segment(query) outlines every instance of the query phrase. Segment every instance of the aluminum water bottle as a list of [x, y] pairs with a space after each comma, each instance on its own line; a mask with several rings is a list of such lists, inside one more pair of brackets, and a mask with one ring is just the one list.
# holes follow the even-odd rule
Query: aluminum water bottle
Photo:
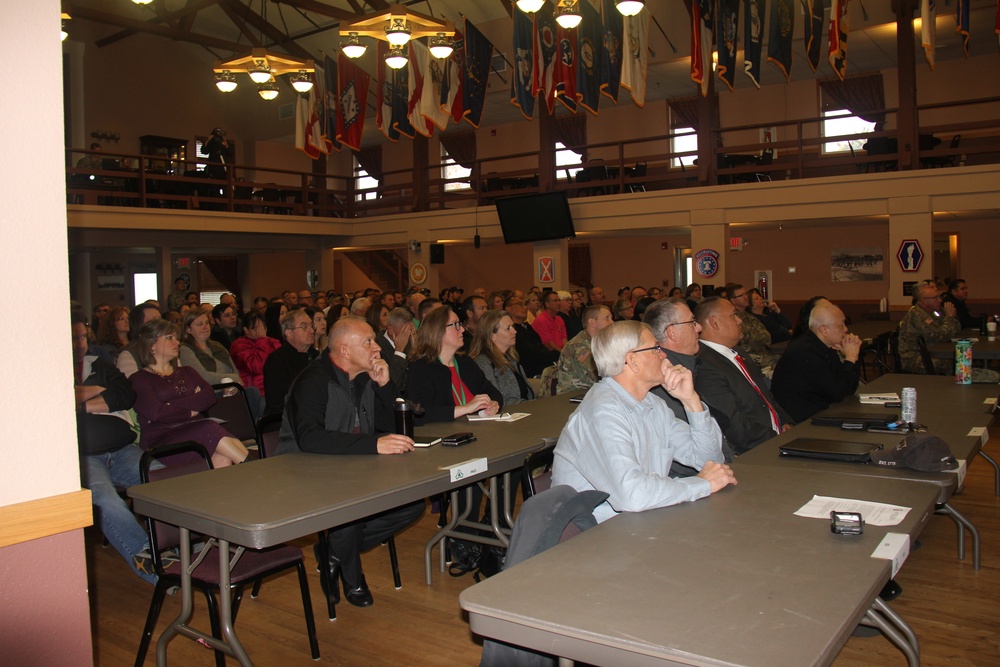
[[964, 339], [956, 341], [955, 350], [955, 378], [956, 384], [972, 384], [972, 344], [970, 340]]
[[902, 391], [901, 401], [902, 405], [901, 421], [908, 423], [916, 423], [917, 419], [917, 393], [915, 387], [904, 387]]

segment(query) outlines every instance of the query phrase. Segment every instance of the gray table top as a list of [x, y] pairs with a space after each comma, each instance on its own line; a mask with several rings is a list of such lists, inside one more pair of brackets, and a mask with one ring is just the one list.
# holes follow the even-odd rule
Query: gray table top
[[[890, 575], [890, 562], [869, 557], [887, 531], [917, 536], [932, 513], [937, 494], [930, 485], [805, 470], [791, 476], [784, 468], [735, 464], [738, 485], [696, 502], [646, 512], [622, 514], [560, 545], [462, 592], [460, 600], [475, 633], [591, 664], [612, 665], [824, 665], [830, 663]], [[867, 526], [863, 536], [848, 537], [831, 534], [828, 520], [800, 518], [792, 514], [815, 494], [891, 503], [913, 508], [901, 525], [892, 527]]]
[[[335, 456], [295, 453], [136, 486], [129, 489], [136, 512], [238, 544], [259, 549], [355, 520], [520, 467], [526, 455], [539, 447], [543, 437], [557, 437], [574, 406], [565, 395], [533, 401], [516, 407], [532, 416], [512, 423], [454, 421], [421, 427], [417, 432], [444, 435], [459, 431], [473, 431], [479, 440], [458, 448], [437, 445], [398, 456]], [[447, 467], [481, 456], [488, 459], [488, 471], [452, 484]]]
[[[972, 353], [973, 359], [984, 359], [991, 360], [1000, 359], [1000, 340], [989, 341], [986, 335], [981, 335], [978, 330], [964, 330], [956, 337], [979, 339], [972, 345]], [[929, 351], [933, 357], [950, 359], [954, 357], [955, 343], [950, 341], [929, 345]]]
[[[1000, 385], [992, 384], [974, 384], [964, 385], [956, 384], [953, 376], [938, 376], [899, 374], [886, 374], [859, 388], [858, 393], [884, 393], [895, 392], [901, 395], [902, 387], [914, 387], [917, 391], [918, 418], [925, 409], [935, 411], [939, 409], [949, 412], [992, 413], [1000, 394]], [[845, 405], [858, 401], [856, 397], [845, 399]]]

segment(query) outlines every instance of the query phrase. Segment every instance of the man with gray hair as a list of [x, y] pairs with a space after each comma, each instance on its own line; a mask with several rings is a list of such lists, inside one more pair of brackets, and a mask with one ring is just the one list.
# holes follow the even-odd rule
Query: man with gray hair
[[[593, 512], [600, 523], [620, 512], [652, 509], [703, 498], [737, 482], [731, 469], [723, 463], [722, 440], [720, 430], [694, 388], [691, 372], [682, 366], [671, 364], [657, 344], [650, 326], [634, 321], [615, 322], [597, 333], [592, 344], [595, 363], [602, 380], [593, 386], [565, 426], [555, 449], [552, 485], [568, 484], [578, 491], [595, 489], [609, 493], [609, 499]], [[678, 420], [668, 406], [649, 392], [655, 386], [663, 386], [668, 393], [682, 403], [689, 423]], [[668, 473], [674, 458], [700, 471], [696, 476], [680, 479], [669, 478]]]
[[817, 413], [853, 394], [857, 389], [860, 378], [857, 362], [860, 354], [861, 342], [859, 337], [848, 332], [843, 311], [827, 300], [816, 303], [810, 314], [807, 332], [790, 343], [776, 366], [771, 388], [775, 397], [797, 422], [805, 421]]
[[305, 310], [298, 309], [288, 312], [281, 320], [281, 330], [284, 339], [280, 348], [268, 355], [263, 367], [263, 377], [266, 401], [265, 415], [282, 414], [286, 394], [293, 381], [320, 353], [314, 346], [315, 336], [315, 327], [310, 316]]
[[381, 357], [388, 364], [390, 377], [400, 392], [405, 390], [406, 373], [408, 365], [407, 359], [415, 329], [410, 311], [402, 307], [391, 309], [388, 315], [387, 329], [376, 338], [381, 351]]

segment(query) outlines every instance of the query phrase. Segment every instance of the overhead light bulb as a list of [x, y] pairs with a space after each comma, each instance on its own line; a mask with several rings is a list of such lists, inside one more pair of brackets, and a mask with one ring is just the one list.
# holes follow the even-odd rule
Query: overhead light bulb
[[270, 101], [276, 98], [279, 93], [278, 85], [275, 80], [271, 80], [258, 85], [258, 93], [263, 100]]
[[291, 84], [296, 91], [300, 93], [308, 93], [313, 87], [313, 81], [306, 71], [300, 70], [297, 76], [293, 77], [291, 80]]
[[270, 67], [265, 59], [254, 59], [254, 65], [247, 67], [248, 74], [254, 83], [261, 84], [267, 83], [272, 77]]
[[149, 4], [153, 1], [151, 0], [132, 0], [134, 4], [141, 5], [145, 5]]
[[582, 21], [582, 16], [580, 13], [576, 2], [572, 2], [574, 4], [561, 7], [555, 19], [560, 26], [565, 29], [572, 29], [577, 27]]
[[237, 85], [238, 85], [235, 77], [229, 70], [225, 70], [216, 76], [216, 87], [222, 92], [226, 93], [231, 92], [236, 89]]
[[385, 27], [386, 40], [393, 46], [400, 47], [406, 44], [410, 40], [411, 30], [407, 24], [404, 17], [392, 17], [389, 25]]
[[517, 0], [516, 5], [523, 13], [533, 13], [539, 11], [544, 4], [545, 0]]
[[635, 16], [644, 8], [644, 0], [616, 0], [616, 5], [618, 12], [624, 16]]
[[402, 48], [391, 48], [385, 58], [385, 62], [390, 68], [398, 70], [406, 66], [408, 62], [408, 58], [404, 54]]
[[443, 33], [438, 33], [436, 37], [431, 38], [429, 49], [430, 53], [436, 58], [441, 59], [445, 59], [450, 57], [454, 50], [452, 40]]
[[361, 43], [358, 33], [350, 33], [347, 43], [342, 45], [341, 49], [345, 56], [354, 59], [361, 57], [366, 51], [367, 46]]

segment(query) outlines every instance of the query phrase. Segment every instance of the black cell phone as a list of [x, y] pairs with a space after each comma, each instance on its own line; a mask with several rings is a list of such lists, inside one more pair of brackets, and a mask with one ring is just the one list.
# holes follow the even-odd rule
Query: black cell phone
[[441, 440], [441, 444], [445, 446], [459, 446], [467, 444], [476, 440], [476, 438], [472, 432], [461, 432], [446, 436]]

